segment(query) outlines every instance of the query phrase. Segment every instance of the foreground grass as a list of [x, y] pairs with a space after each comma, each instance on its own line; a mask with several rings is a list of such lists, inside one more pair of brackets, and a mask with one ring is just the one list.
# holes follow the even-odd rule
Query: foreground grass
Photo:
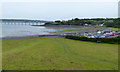
[[65, 39], [66, 38], [61, 38], [55, 37], [57, 38], [45, 38], [27, 39], [15, 39], [3, 40], [3, 69], [6, 70], [117, 70], [118, 68], [118, 45], [114, 44], [110, 44], [96, 43], [80, 41]]
[[116, 31], [120, 31], [120, 28], [117, 28], [107, 27], [111, 30]]

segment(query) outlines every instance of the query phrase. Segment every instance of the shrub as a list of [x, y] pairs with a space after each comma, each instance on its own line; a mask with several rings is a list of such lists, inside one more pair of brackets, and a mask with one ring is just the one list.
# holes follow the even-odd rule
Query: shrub
[[119, 40], [120, 42], [120, 36], [116, 37], [112, 37], [110, 38], [106, 37], [102, 38], [98, 37], [94, 38], [90, 38], [83, 36], [70, 35], [66, 35], [65, 38], [77, 40], [86, 41], [94, 42], [101, 43], [105, 43], [116, 44], [120, 44]]

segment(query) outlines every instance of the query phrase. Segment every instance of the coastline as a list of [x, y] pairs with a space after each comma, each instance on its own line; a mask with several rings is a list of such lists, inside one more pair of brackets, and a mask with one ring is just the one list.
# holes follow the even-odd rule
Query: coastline
[[40, 38], [53, 37], [62, 37], [59, 35], [30, 35], [28, 36], [12, 36], [4, 37], [0, 38], [1, 39], [23, 39], [36, 38]]
[[[62, 37], [64, 34], [75, 34], [75, 33], [94, 32], [98, 30], [102, 30], [105, 29], [104, 27], [95, 27], [95, 26], [68, 26], [68, 25], [57, 25], [57, 26], [55, 25], [44, 26], [44, 27], [52, 27], [53, 28], [53, 27], [57, 29], [59, 28], [75, 28], [75, 29], [61, 30], [61, 32], [60, 31], [56, 31], [56, 32], [49, 32], [49, 34], [40, 35], [38, 34], [38, 35], [26, 35], [26, 36], [5, 36], [5, 37], [0, 38], [0, 39], [28, 39], [28, 38], [46, 38], [46, 37]], [[69, 31], [69, 30], [71, 30]], [[75, 30], [76, 29], [76, 30]]]
[[90, 27], [94, 27], [92, 26], [83, 26], [77, 25], [79, 26], [75, 25], [30, 25], [32, 26], [36, 26], [40, 27], [38, 26], [45, 27], [56, 27], [69, 28], [79, 28]]

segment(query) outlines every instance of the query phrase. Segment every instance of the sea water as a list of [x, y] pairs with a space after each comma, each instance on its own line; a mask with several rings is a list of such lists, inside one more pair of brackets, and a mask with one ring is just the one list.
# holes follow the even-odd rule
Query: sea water
[[4, 37], [15, 36], [21, 36], [34, 35], [40, 35], [49, 34], [49, 32], [58, 31], [56, 29], [52, 28], [47, 28], [43, 26], [37, 26], [23, 25], [11, 25], [13, 24], [9, 25], [3, 25], [5, 24], [1, 25], [0, 24], [0, 29], [2, 33], [1, 32], [0, 37]]

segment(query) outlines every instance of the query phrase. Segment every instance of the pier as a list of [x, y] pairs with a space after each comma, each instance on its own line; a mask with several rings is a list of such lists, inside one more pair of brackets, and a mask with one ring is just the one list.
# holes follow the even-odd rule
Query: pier
[[0, 19], [0, 24], [9, 25], [43, 25], [47, 22], [50, 22], [48, 21], [37, 20], [33, 20], [23, 19]]

